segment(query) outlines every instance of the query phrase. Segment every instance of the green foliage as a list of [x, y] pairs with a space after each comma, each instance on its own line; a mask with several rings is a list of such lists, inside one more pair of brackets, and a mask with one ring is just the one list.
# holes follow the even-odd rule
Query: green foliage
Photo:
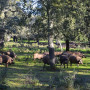
[[[44, 19], [42, 20], [48, 22], [48, 14], [49, 16], [49, 22], [54, 22], [53, 23], [53, 27], [51, 31], [49, 32], [52, 33], [56, 36], [62, 35], [58, 33], [62, 33], [62, 34], [64, 37], [64, 39], [68, 38], [70, 40], [76, 40], [77, 37], [79, 37], [81, 36], [76, 33], [78, 33], [78, 29], [80, 29], [80, 35], [81, 33], [83, 37], [84, 34], [86, 36], [81, 38], [83, 38], [82, 40], [87, 41], [86, 40], [87, 40], [87, 36], [85, 32], [86, 29], [84, 28], [86, 27], [85, 24], [84, 17], [86, 16], [87, 12], [87, 4], [88, 0], [87, 2], [80, 0], [77, 1], [77, 0], [72, 1], [68, 0], [63, 1], [61, 0], [53, 0], [51, 1], [47, 0], [49, 1], [38, 0], [39, 3], [38, 4], [36, 10], [38, 11], [37, 14], [38, 16], [38, 12], [40, 13], [40, 17]], [[41, 28], [43, 33], [43, 31], [46, 32], [44, 31], [48, 32], [48, 26], [49, 28], [51, 24], [49, 23], [49, 27], [48, 24], [47, 22], [46, 25], [47, 28], [46, 28], [45, 27]], [[42, 24], [45, 26], [44, 24], [46, 23], [43, 22]], [[47, 10], [49, 10], [49, 15], [47, 11]], [[48, 1], [49, 3], [48, 5], [47, 3]], [[86, 39], [84, 40], [84, 37]], [[49, 4], [49, 8], [48, 7]], [[39, 25], [41, 25], [40, 23]], [[40, 29], [40, 27], [38, 28]], [[44, 28], [45, 28], [45, 29], [42, 29]], [[83, 34], [82, 32], [83, 30]]]
[[76, 40], [81, 42], [85, 41], [86, 43], [88, 40], [85, 33], [85, 35], [83, 35], [80, 31], [80, 29], [79, 29], [77, 34], [79, 35], [76, 36]]
[[[76, 40], [78, 36], [79, 37], [82, 35], [77, 35], [79, 29], [81, 34], [86, 36], [81, 38], [83, 38], [82, 41], [86, 37], [85, 41], [88, 37], [88, 41], [90, 36], [89, 33], [89, 4], [88, 6], [89, 0], [85, 1], [81, 0], [72, 0], [74, 1], [68, 0], [50, 0], [52, 1], [46, 0], [39, 0], [35, 1], [29, 0], [30, 1], [24, 0], [6, 0], [6, 3], [5, 0], [0, 2], [1, 8], [1, 15], [0, 15], [2, 20], [0, 21], [1, 23], [4, 22], [3, 27], [5, 27], [10, 32], [16, 33], [17, 27], [17, 26], [21, 28], [22, 26], [26, 26], [31, 29], [27, 32], [34, 34], [34, 33], [38, 35], [38, 37], [42, 37], [42, 35], [45, 39], [48, 35], [48, 28], [50, 28], [50, 35], [51, 33], [55, 36], [59, 36], [60, 37], [65, 36], [63, 37], [64, 39], [69, 38], [71, 40]], [[35, 24], [34, 22], [32, 26], [30, 23], [31, 21], [32, 23], [32, 16], [35, 16]], [[48, 22], [48, 14], [49, 16], [49, 25]], [[18, 29], [19, 33], [21, 30], [22, 29]], [[17, 21], [15, 18], [15, 16], [18, 19]], [[35, 7], [33, 7], [33, 4], [35, 4]], [[5, 10], [2, 9], [5, 8]], [[67, 21], [68, 23], [65, 22]], [[27, 33], [26, 31], [25, 33]], [[2, 28], [2, 25], [1, 26]]]

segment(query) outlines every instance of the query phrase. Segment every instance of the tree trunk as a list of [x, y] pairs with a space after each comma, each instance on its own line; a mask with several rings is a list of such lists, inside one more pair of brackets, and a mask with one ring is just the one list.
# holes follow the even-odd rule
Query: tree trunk
[[37, 37], [37, 43], [39, 47], [39, 39]]
[[4, 46], [4, 41], [0, 41], [0, 48], [3, 48]]
[[69, 40], [67, 38], [66, 43], [66, 51], [69, 51]]
[[4, 46], [4, 38], [5, 30], [1, 29], [0, 30], [0, 48], [3, 48]]
[[50, 35], [48, 39], [49, 47], [48, 45], [49, 52], [50, 64], [51, 69], [55, 69], [55, 61], [54, 48], [53, 37], [51, 36]]
[[47, 18], [48, 32], [48, 46], [49, 52], [50, 64], [49, 62], [51, 69], [55, 69], [55, 62], [54, 49], [53, 39], [52, 26], [50, 22], [50, 0], [47, 0], [47, 17], [49, 18]]
[[59, 49], [59, 46], [61, 50], [63, 53], [63, 48], [61, 42], [57, 39], [56, 38], [56, 43]]
[[61, 42], [60, 43], [60, 47], [62, 52], [63, 52], [63, 48]]

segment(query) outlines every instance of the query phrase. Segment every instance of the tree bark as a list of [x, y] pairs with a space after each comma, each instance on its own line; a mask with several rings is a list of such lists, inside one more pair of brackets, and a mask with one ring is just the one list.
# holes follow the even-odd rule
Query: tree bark
[[47, 8], [46, 6], [47, 10], [47, 22], [48, 28], [47, 26], [48, 32], [48, 46], [49, 52], [50, 64], [49, 62], [51, 69], [55, 69], [55, 62], [54, 49], [53, 37], [52, 28], [50, 21], [50, 0], [47, 0]]
[[39, 39], [37, 37], [37, 40], [36, 40], [39, 47]]
[[63, 48], [61, 42], [60, 43], [60, 47], [62, 52], [63, 52]]
[[48, 40], [49, 46], [48, 45], [49, 52], [50, 64], [51, 69], [55, 69], [55, 60], [54, 49], [53, 36], [49, 36]]
[[61, 42], [57, 39], [56, 38], [56, 43], [59, 49], [59, 46], [61, 50], [63, 53], [63, 48]]
[[4, 29], [0, 29], [0, 48], [3, 48], [4, 46], [4, 40], [5, 30]]
[[69, 51], [69, 40], [67, 38], [66, 43], [66, 51]]

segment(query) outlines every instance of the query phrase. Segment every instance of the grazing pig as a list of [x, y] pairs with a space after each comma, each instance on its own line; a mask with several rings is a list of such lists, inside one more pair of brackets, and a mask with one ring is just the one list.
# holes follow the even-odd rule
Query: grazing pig
[[[54, 55], [58, 57], [58, 55], [59, 57], [61, 53], [62, 55], [62, 52], [54, 52]], [[47, 55], [48, 54], [49, 56], [49, 52], [44, 52], [43, 54]]]
[[45, 52], [42, 54], [46, 55], [49, 55], [49, 52]]
[[1, 64], [4, 63], [6, 64], [6, 67], [8, 67], [8, 64], [13, 64], [13, 60], [10, 56], [6, 55], [0, 55], [0, 62]]
[[1, 51], [0, 53], [3, 55], [7, 55], [14, 59], [15, 57], [16, 59], [16, 54], [11, 50], [10, 50], [6, 52]]
[[74, 53], [70, 51], [68, 51], [66, 52], [64, 52], [61, 54], [68, 56], [69, 59], [70, 55], [72, 55]]
[[45, 55], [47, 56], [44, 56], [42, 60], [44, 64], [43, 68], [44, 70], [45, 64], [48, 64], [49, 66], [50, 60], [49, 55]]
[[[53, 61], [52, 63], [48, 54], [44, 56], [42, 60], [44, 64], [43, 69], [44, 70], [46, 64], [50, 65], [54, 64], [54, 65], [59, 62], [58, 61], [55, 57], [53, 60]], [[55, 68], [54, 67], [54, 69], [55, 69]]]
[[85, 55], [82, 53], [78, 52], [74, 52], [73, 54], [78, 55], [80, 57], [85, 58]]
[[42, 54], [36, 53], [34, 55], [34, 60], [37, 59], [42, 59], [45, 55], [46, 54]]
[[54, 52], [54, 54], [57, 58], [58, 57], [63, 53], [61, 52]]
[[70, 64], [72, 67], [72, 63], [75, 63], [79, 65], [79, 64], [83, 64], [82, 59], [82, 58], [77, 55], [74, 54], [69, 57]]
[[63, 52], [64, 55], [68, 55], [69, 58], [71, 54], [72, 56], [73, 54], [83, 58], [85, 58], [85, 55], [83, 53], [79, 52], [75, 52], [67, 51], [68, 52]]
[[67, 68], [68, 68], [68, 64], [69, 60], [67, 55], [61, 54], [60, 57], [60, 59], [59, 59], [62, 66], [63, 63], [64, 67], [65, 69], [65, 64], [67, 64]]
[[12, 58], [16, 58], [16, 56], [14, 52], [13, 51], [9, 51], [4, 54], [7, 55], [11, 57]]

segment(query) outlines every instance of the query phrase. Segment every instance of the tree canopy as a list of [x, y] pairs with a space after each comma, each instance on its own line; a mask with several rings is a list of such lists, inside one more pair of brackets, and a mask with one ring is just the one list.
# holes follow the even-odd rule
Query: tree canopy
[[[48, 36], [48, 33], [52, 35], [54, 35], [54, 37], [58, 36], [64, 37], [64, 39], [75, 40], [85, 41], [85, 40], [89, 39], [90, 35], [89, 28], [90, 24], [89, 23], [89, 3], [90, 1], [88, 0], [87, 1], [81, 0], [1, 0], [0, 3], [0, 24], [0, 28], [4, 28], [8, 30], [9, 32], [18, 33], [18, 31], [21, 29], [18, 27], [22, 27], [24, 26], [30, 28], [28, 29], [32, 29], [28, 31], [29, 32], [35, 32], [35, 36], [36, 34], [40, 37], [44, 37]], [[31, 26], [31, 22], [33, 21], [32, 25]], [[34, 16], [34, 20], [33, 18]], [[27, 30], [25, 31], [27, 32]]]

